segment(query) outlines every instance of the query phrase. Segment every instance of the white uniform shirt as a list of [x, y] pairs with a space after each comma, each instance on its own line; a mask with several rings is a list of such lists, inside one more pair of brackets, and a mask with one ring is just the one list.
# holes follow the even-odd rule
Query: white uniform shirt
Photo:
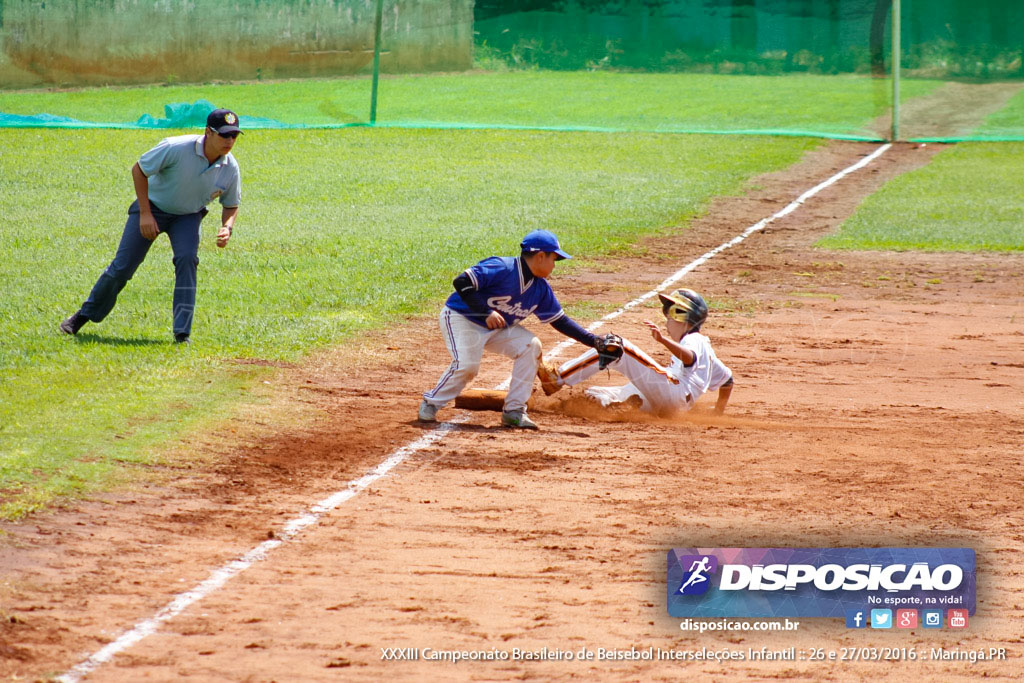
[[679, 358], [674, 358], [666, 372], [679, 380], [694, 402], [704, 393], [716, 390], [726, 383], [732, 376], [731, 370], [718, 359], [707, 337], [697, 332], [693, 332], [684, 336], [679, 343], [681, 347], [695, 354], [695, 362], [687, 368]]

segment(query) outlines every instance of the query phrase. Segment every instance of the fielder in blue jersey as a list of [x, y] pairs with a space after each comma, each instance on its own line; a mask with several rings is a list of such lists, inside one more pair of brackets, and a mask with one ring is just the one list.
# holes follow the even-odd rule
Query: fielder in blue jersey
[[533, 314], [543, 323], [550, 323], [556, 330], [590, 347], [599, 343], [599, 338], [582, 328], [565, 314], [546, 280], [558, 260], [572, 258], [561, 247], [555, 235], [545, 229], [528, 233], [521, 243], [521, 254], [517, 257], [489, 257], [461, 273], [453, 282], [455, 291], [448, 299], [440, 316], [441, 332], [453, 360], [434, 388], [424, 394], [418, 415], [422, 422], [435, 422], [438, 410], [456, 397], [477, 374], [484, 349], [500, 353], [514, 360], [512, 378], [503, 409], [502, 424], [509, 427], [537, 429], [537, 425], [528, 417], [526, 403], [530, 395], [540, 362], [542, 350], [539, 340], [519, 324]]

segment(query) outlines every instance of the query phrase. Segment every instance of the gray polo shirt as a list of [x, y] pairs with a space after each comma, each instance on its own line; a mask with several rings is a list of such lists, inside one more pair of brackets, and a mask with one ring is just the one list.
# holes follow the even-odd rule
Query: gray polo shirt
[[219, 199], [221, 204], [229, 209], [240, 205], [240, 176], [239, 165], [229, 152], [210, 165], [203, 152], [203, 135], [184, 135], [164, 139], [156, 146], [142, 155], [138, 162], [141, 169], [149, 181], [149, 200], [160, 209], [171, 214], [184, 215], [198, 212], [212, 200]]

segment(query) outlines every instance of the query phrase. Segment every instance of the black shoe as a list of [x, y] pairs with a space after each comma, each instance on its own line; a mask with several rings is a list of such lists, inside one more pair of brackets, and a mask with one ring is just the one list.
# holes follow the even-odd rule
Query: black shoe
[[63, 321], [59, 326], [60, 331], [65, 334], [74, 335], [80, 330], [89, 319], [79, 313], [81, 312], [76, 312]]
[[190, 344], [191, 342], [189, 334], [185, 333], [175, 333], [175, 344]]

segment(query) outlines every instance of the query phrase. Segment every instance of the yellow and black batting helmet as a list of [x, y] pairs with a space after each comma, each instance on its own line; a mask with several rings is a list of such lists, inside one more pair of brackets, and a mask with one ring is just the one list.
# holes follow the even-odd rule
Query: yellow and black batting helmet
[[682, 288], [667, 294], [662, 293], [658, 295], [663, 305], [663, 310], [667, 318], [686, 323], [691, 326], [691, 331], [697, 331], [707, 318], [708, 312], [708, 307], [702, 296], [693, 290]]

